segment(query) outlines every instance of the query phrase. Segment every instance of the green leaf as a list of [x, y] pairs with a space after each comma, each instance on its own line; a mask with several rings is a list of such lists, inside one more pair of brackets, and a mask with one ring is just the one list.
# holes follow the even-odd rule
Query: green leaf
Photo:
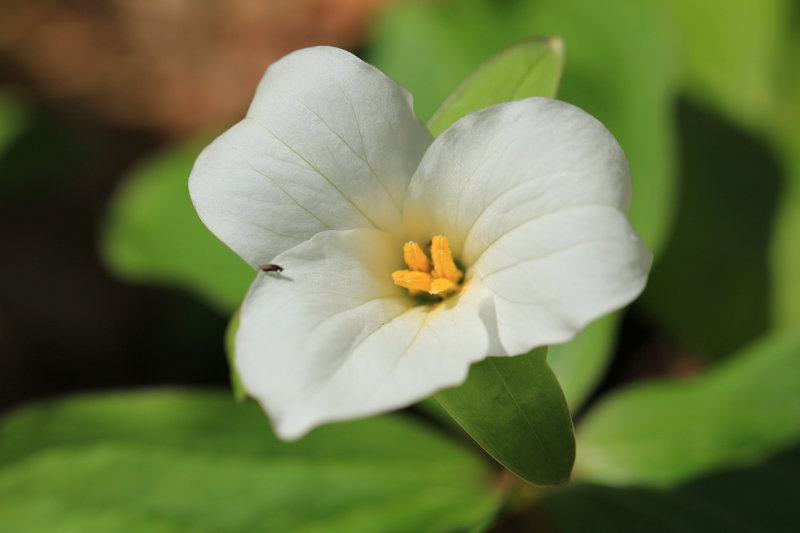
[[588, 398], [606, 371], [614, 345], [619, 318], [619, 314], [615, 313], [602, 318], [591, 324], [578, 334], [573, 340], [568, 343], [549, 347], [547, 361], [562, 387], [567, 402], [572, 412], [576, 412]]
[[485, 464], [468, 452], [405, 418], [394, 416], [328, 426], [293, 444], [280, 442], [271, 435], [266, 419], [255, 404], [235, 405], [224, 393], [160, 391], [144, 393], [87, 396], [27, 409], [6, 420], [0, 428], [0, 506], [4, 529], [15, 533], [95, 531], [234, 532], [395, 532], [399, 531], [444, 532], [467, 529], [490, 519], [499, 504]]
[[191, 203], [188, 192], [188, 175], [197, 156], [207, 141], [203, 140], [172, 148], [148, 161], [130, 174], [112, 201], [107, 217], [102, 243], [105, 260], [116, 274], [131, 281], [177, 285], [197, 294], [223, 312], [230, 312], [239, 304], [254, 276], [250, 267], [213, 235], [199, 220]]
[[800, 446], [796, 446], [758, 466], [739, 470], [716, 473], [668, 491], [639, 488], [622, 489], [595, 485], [575, 485], [551, 492], [544, 500], [544, 505], [563, 533], [610, 532], [619, 533], [661, 532], [702, 533], [743, 533], [800, 531], [800, 516], [797, 512], [796, 477], [800, 469]]
[[513, 101], [535, 96], [555, 97], [562, 72], [564, 59], [563, 44], [558, 37], [530, 39], [510, 47], [496, 55], [482, 65], [456, 89], [428, 122], [428, 127], [433, 135], [437, 136], [460, 118], [468, 114], [498, 103]]
[[472, 366], [467, 381], [461, 386], [439, 392], [436, 397], [448, 412], [477, 443], [506, 468], [526, 481], [540, 485], [564, 484], [569, 478], [575, 456], [575, 445], [570, 414], [557, 380], [546, 363], [546, 349], [537, 349], [528, 354], [512, 357], [491, 357]]
[[800, 335], [792, 332], [770, 336], [705, 375], [682, 381], [658, 382], [633, 386], [610, 396], [589, 413], [577, 430], [578, 456], [574, 474], [581, 479], [617, 485], [634, 484], [669, 486], [718, 468], [753, 463], [800, 438], [800, 367], [797, 363], [800, 356]]

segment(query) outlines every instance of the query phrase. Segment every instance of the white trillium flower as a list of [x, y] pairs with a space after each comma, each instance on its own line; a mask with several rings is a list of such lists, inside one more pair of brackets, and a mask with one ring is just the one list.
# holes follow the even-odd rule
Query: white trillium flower
[[601, 123], [573, 105], [546, 98], [532, 98], [496, 105], [464, 117], [434, 140], [414, 113], [410, 93], [375, 68], [339, 48], [317, 47], [296, 51], [268, 67], [245, 119], [218, 138], [199, 156], [190, 178], [190, 194], [203, 223], [255, 269], [266, 264], [280, 265], [284, 272], [259, 272], [242, 305], [236, 341], [236, 366], [244, 387], [268, 412], [280, 437], [294, 440], [321, 423], [355, 418], [401, 408], [466, 379], [470, 365], [487, 357], [522, 354], [535, 347], [565, 342], [593, 320], [632, 301], [643, 290], [652, 257], [626, 220], [631, 191], [628, 162], [617, 142]]

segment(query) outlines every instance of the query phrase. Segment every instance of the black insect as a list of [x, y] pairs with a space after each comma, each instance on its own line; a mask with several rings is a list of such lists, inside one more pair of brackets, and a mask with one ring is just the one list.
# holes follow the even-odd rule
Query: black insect
[[283, 272], [284, 268], [276, 264], [266, 264], [259, 267], [262, 271], [267, 272], [279, 272], [277, 273]]

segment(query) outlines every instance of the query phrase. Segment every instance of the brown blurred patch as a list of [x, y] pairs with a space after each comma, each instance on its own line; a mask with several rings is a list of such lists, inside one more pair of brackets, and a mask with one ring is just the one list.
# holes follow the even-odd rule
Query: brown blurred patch
[[0, 56], [7, 67], [1, 76], [25, 83], [40, 95], [117, 123], [175, 136], [226, 125], [241, 117], [266, 66], [291, 50], [319, 43], [351, 48], [360, 44], [369, 15], [388, 0], [241, 0], [229, 3], [223, 0], [167, 0], [151, 1], [129, 0], [0, 0]]
[[658, 378], [670, 378], [677, 379], [691, 377], [705, 372], [710, 366], [706, 360], [687, 349], [676, 344], [671, 344], [659, 338], [653, 338], [643, 345], [637, 353], [632, 356], [626, 367], [622, 369], [622, 379], [630, 382]]

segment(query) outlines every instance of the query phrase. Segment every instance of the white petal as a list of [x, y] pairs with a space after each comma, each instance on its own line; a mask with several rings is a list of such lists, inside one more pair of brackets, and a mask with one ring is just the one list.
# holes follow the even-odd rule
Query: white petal
[[578, 108], [560, 101], [544, 98], [531, 98], [497, 105], [466, 116], [440, 135], [430, 147], [411, 183], [404, 216], [415, 236], [422, 233], [447, 235], [454, 251], [464, 264], [471, 265], [494, 240], [528, 219], [576, 205], [609, 205], [627, 211], [631, 193], [629, 168], [623, 152], [614, 138], [600, 122]]
[[483, 317], [491, 332], [492, 319], [496, 321], [496, 335], [491, 335], [491, 353], [511, 355], [527, 352], [532, 347], [565, 342], [591, 321], [632, 301], [643, 289], [652, 256], [629, 226], [625, 215], [631, 196], [629, 168], [621, 148], [604, 126], [588, 114], [569, 104], [544, 98], [533, 98], [499, 105], [465, 116], [434, 141], [412, 180], [404, 215], [415, 234], [445, 234], [473, 280], [482, 282], [492, 294], [494, 317]]
[[405, 290], [392, 283], [391, 272], [402, 266], [402, 242], [388, 233], [370, 228], [345, 231], [326, 231], [274, 258], [285, 269], [282, 275], [260, 274], [243, 304], [240, 325], [236, 339], [236, 365], [245, 387], [269, 412], [279, 436], [294, 440], [322, 422], [356, 418], [406, 406], [440, 389], [461, 383], [466, 377], [470, 363], [487, 356], [488, 336], [480, 317], [481, 306], [488, 301], [488, 293], [477, 283], [434, 307], [418, 306]]
[[190, 194], [201, 219], [221, 239], [253, 266], [271, 262], [277, 254], [324, 230], [376, 227], [393, 231], [399, 226], [400, 211], [409, 181], [432, 137], [414, 114], [411, 95], [379, 71], [345, 51], [325, 46], [296, 51], [271, 65], [265, 73], [246, 118], [215, 141], [199, 156], [190, 178]]
[[527, 352], [531, 347], [561, 343], [570, 339], [590, 322], [631, 302], [643, 291], [653, 256], [631, 228], [624, 214], [614, 208], [605, 206], [577, 206], [534, 218], [502, 236], [487, 249], [472, 269], [472, 275], [483, 282], [493, 296], [499, 340], [506, 354], [511, 355]]

